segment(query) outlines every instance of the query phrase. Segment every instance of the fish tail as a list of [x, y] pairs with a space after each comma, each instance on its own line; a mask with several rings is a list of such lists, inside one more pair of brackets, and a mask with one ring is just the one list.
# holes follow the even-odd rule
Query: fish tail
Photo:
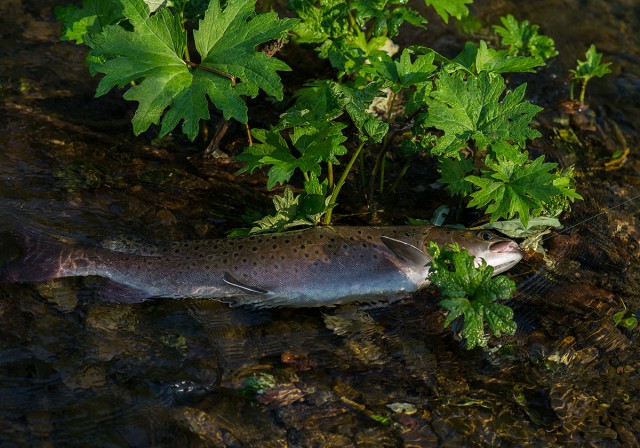
[[41, 233], [34, 229], [25, 227], [14, 227], [9, 229], [4, 228], [0, 229], [0, 283], [40, 282], [65, 276], [63, 266], [63, 260], [69, 258], [70, 250], [64, 243], [45, 233]]

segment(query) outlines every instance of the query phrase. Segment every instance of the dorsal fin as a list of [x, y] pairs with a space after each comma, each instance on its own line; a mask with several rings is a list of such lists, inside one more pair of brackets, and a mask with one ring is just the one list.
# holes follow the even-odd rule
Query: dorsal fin
[[382, 241], [394, 254], [397, 257], [404, 262], [409, 263], [418, 267], [424, 267], [432, 260], [429, 256], [416, 247], [403, 241], [384, 236], [380, 236]]
[[269, 291], [259, 288], [250, 286], [243, 283], [235, 278], [229, 273], [225, 272], [223, 277], [223, 281], [229, 285], [236, 287], [243, 290], [243, 291], [248, 292], [254, 294], [268, 294]]

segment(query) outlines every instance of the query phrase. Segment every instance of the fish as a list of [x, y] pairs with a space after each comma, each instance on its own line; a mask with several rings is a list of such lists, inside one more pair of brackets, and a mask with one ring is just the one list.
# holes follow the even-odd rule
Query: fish
[[516, 242], [485, 230], [458, 229], [434, 226], [318, 226], [310, 229], [270, 234], [259, 234], [238, 238], [178, 241], [152, 245], [116, 240], [98, 245], [67, 241], [37, 230], [21, 232], [20, 255], [0, 269], [0, 282], [40, 282], [58, 278], [80, 276], [99, 276], [108, 280], [121, 300], [132, 302], [155, 298], [211, 298], [237, 306], [268, 307], [309, 307], [332, 306], [350, 303], [393, 302], [429, 285], [429, 244], [432, 240], [440, 245], [457, 243], [475, 257], [478, 264], [483, 260], [494, 268], [494, 275], [506, 271], [519, 262], [523, 254]]

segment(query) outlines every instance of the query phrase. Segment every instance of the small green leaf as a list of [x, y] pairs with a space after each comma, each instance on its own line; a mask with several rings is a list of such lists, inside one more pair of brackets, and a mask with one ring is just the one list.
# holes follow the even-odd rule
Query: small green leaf
[[601, 63], [602, 54], [597, 52], [596, 46], [592, 44], [586, 52], [586, 61], [577, 60], [577, 69], [571, 71], [576, 79], [588, 80], [594, 77], [601, 77], [612, 72], [609, 67], [612, 63]]
[[515, 18], [510, 14], [505, 17], [499, 18], [504, 26], [494, 25], [493, 28], [502, 38], [501, 44], [509, 48], [509, 54], [516, 56], [523, 55], [529, 55], [544, 61], [559, 54], [555, 48], [555, 44], [552, 38], [538, 34], [539, 27], [530, 23], [526, 19], [519, 23]]

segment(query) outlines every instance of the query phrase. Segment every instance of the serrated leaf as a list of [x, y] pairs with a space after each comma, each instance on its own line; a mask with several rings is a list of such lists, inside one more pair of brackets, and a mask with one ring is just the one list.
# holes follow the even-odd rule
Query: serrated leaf
[[54, 9], [58, 21], [63, 22], [61, 40], [75, 40], [77, 44], [85, 43], [85, 36], [88, 34], [100, 33], [107, 25], [113, 24], [123, 18], [122, 6], [118, 0], [84, 0], [81, 9], [72, 5], [64, 7], [58, 6]]
[[612, 63], [601, 63], [602, 53], [598, 53], [595, 45], [592, 44], [586, 52], [586, 60], [582, 61], [578, 60], [576, 70], [571, 70], [576, 79], [588, 80], [594, 77], [601, 77], [611, 72], [609, 67]]
[[369, 137], [375, 142], [380, 142], [388, 132], [389, 124], [381, 120], [377, 117], [366, 112], [369, 106], [378, 93], [380, 88], [380, 83], [372, 83], [356, 88], [352, 88], [344, 84], [331, 82], [329, 86], [334, 96], [351, 117], [360, 134], [361, 138]]
[[[164, 114], [160, 135], [165, 135], [183, 121], [182, 130], [193, 140], [198, 133], [200, 120], [209, 118], [208, 99], [223, 112], [225, 119], [233, 118], [241, 122], [247, 122], [247, 110], [242, 95], [255, 95], [259, 88], [278, 98], [282, 98], [282, 85], [276, 71], [290, 69], [284, 63], [254, 50], [257, 45], [281, 37], [296, 21], [291, 19], [278, 20], [276, 14], [262, 14], [251, 17], [256, 3], [252, 0], [238, 0], [221, 9], [218, 0], [212, 0], [194, 35], [196, 47], [201, 56], [201, 68], [192, 69], [182, 60], [186, 47], [186, 35], [178, 15], [161, 6], [153, 16], [144, 0], [122, 0], [124, 14], [135, 30], [129, 31], [112, 24], [89, 41], [94, 56], [106, 56], [106, 61], [96, 67], [97, 71], [105, 74], [96, 91], [98, 97], [116, 86], [123, 87], [136, 80], [136, 84], [124, 94], [125, 99], [140, 102], [133, 120], [134, 132], [138, 134], [148, 129], [151, 124], [158, 124]], [[232, 82], [231, 77], [239, 79], [237, 85]], [[207, 69], [226, 74], [211, 73]]]
[[444, 135], [432, 150], [435, 155], [443, 154], [449, 157], [458, 157], [458, 151], [467, 146], [469, 141], [474, 141], [477, 148], [483, 148], [497, 142], [506, 142], [524, 147], [527, 139], [537, 138], [541, 134], [529, 126], [533, 117], [541, 108], [523, 100], [526, 84], [522, 84], [514, 90], [506, 93], [504, 81], [501, 77], [484, 72], [476, 77], [472, 76], [466, 79], [459, 73], [449, 74], [443, 71], [436, 82], [436, 88], [431, 93], [427, 102], [429, 107], [427, 117], [424, 126], [437, 128], [443, 131]]
[[437, 181], [446, 185], [446, 189], [450, 191], [452, 195], [456, 195], [467, 196], [472, 190], [472, 186], [464, 177], [474, 169], [474, 165], [472, 161], [468, 159], [460, 159], [460, 160], [449, 158], [441, 157], [438, 159], [439, 163], [438, 170], [441, 174], [441, 178]]
[[562, 191], [553, 184], [558, 175], [550, 172], [558, 165], [554, 163], [545, 163], [542, 156], [532, 161], [522, 162], [498, 155], [495, 160], [487, 157], [486, 164], [488, 169], [483, 171], [482, 176], [467, 176], [466, 180], [477, 186], [478, 190], [471, 194], [472, 200], [468, 203], [469, 207], [481, 207], [488, 206], [486, 212], [490, 214], [490, 220], [495, 221], [500, 218], [510, 219], [517, 213], [524, 227], [527, 227], [532, 211], [541, 210], [544, 204], [550, 202], [555, 195], [563, 195]]
[[468, 7], [465, 5], [472, 3], [473, 0], [425, 0], [425, 5], [433, 7], [441, 18], [447, 23], [450, 15], [459, 20], [469, 14]]
[[295, 128], [290, 138], [298, 156], [294, 155], [294, 152], [280, 134], [274, 130], [268, 131], [257, 129], [252, 130], [252, 134], [260, 143], [244, 148], [243, 152], [237, 156], [238, 160], [248, 163], [239, 172], [252, 171], [256, 168], [267, 165], [271, 166], [268, 175], [267, 188], [272, 188], [277, 184], [283, 184], [288, 181], [297, 169], [318, 176], [322, 173], [320, 163], [325, 162], [339, 163], [336, 157], [344, 154], [348, 151], [342, 144], [346, 139], [342, 133], [345, 124], [332, 122], [328, 123], [323, 122]]
[[493, 28], [502, 38], [502, 45], [509, 47], [509, 53], [513, 55], [528, 55], [545, 60], [558, 55], [553, 39], [547, 36], [541, 35], [538, 32], [539, 27], [530, 23], [526, 19], [520, 22], [512, 15], [510, 14], [505, 17], [499, 18], [504, 26], [494, 25]]
[[492, 333], [499, 337], [502, 333], [515, 334], [516, 324], [513, 320], [513, 311], [508, 307], [496, 302], [510, 298], [515, 290], [515, 283], [505, 276], [499, 276], [492, 278], [493, 268], [483, 261], [478, 266], [466, 249], [461, 249], [456, 245], [441, 249], [437, 244], [431, 242], [430, 253], [433, 259], [430, 266], [429, 280], [440, 289], [443, 298], [439, 303], [448, 313], [444, 323], [445, 327], [462, 316], [464, 325], [461, 334], [466, 342], [467, 349], [471, 349], [477, 346], [486, 346], [487, 338], [485, 331], [485, 320]]
[[501, 74], [502, 73], [534, 72], [536, 68], [545, 64], [542, 60], [534, 57], [510, 55], [507, 50], [496, 50], [488, 47], [485, 41], [480, 41], [479, 46], [472, 42], [467, 42], [461, 52], [452, 61], [447, 61], [449, 65], [458, 70], [464, 70], [476, 76], [482, 72]]

